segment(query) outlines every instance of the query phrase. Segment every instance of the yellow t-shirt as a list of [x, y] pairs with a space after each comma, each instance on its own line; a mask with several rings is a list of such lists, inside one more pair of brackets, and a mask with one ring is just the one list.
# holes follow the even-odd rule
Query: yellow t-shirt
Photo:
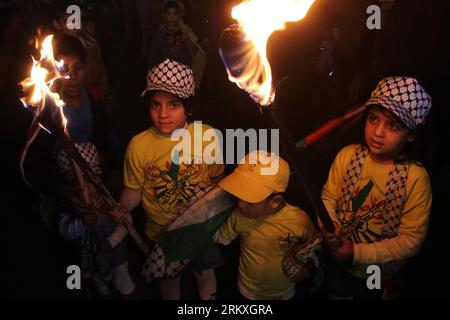
[[368, 155], [366, 159], [349, 204], [348, 211], [344, 213], [340, 221], [336, 217], [336, 206], [340, 196], [345, 171], [355, 152], [357, 145], [351, 145], [342, 149], [338, 154], [331, 167], [327, 181], [323, 189], [322, 198], [332, 219], [340, 223], [342, 232], [354, 242], [354, 266], [349, 271], [356, 276], [367, 279], [367, 266], [371, 264], [378, 264], [393, 261], [402, 261], [418, 252], [427, 232], [432, 196], [429, 177], [425, 168], [413, 163], [409, 163], [406, 191], [407, 196], [402, 213], [397, 237], [385, 240], [380, 233], [383, 227], [383, 216], [386, 203], [385, 195], [388, 175], [394, 164], [381, 164], [376, 162]]
[[[201, 142], [203, 136], [199, 136], [198, 130], [194, 136], [194, 124], [192, 123], [187, 126], [191, 139], [191, 152], [183, 149], [182, 155], [191, 161], [187, 164], [181, 161], [177, 166], [172, 160], [172, 151], [175, 146], [179, 145], [179, 141], [171, 141], [171, 137], [162, 135], [153, 127], [133, 137], [129, 144], [126, 152], [124, 168], [124, 184], [126, 188], [142, 190], [142, 203], [146, 213], [145, 222], [145, 232], [150, 239], [156, 240], [160, 233], [173, 222], [179, 209], [185, 206], [201, 184], [210, 184], [211, 180], [223, 174], [224, 165], [220, 163], [215, 164], [199, 163], [194, 163], [194, 153], [204, 152], [208, 148], [213, 148], [212, 143], [216, 144], [216, 152], [221, 152], [221, 147], [218, 140]], [[201, 125], [202, 133], [211, 128], [207, 125]], [[195, 143], [194, 139], [201, 143], [202, 148], [194, 148]]]
[[227, 244], [240, 235], [240, 242], [241, 252], [239, 264], [239, 277], [238, 284], [241, 294], [251, 299], [266, 299], [289, 298], [295, 294], [295, 284], [285, 274], [282, 267], [282, 258], [284, 254], [291, 246], [299, 241], [305, 242], [313, 238], [317, 232], [308, 215], [297, 207], [286, 204], [282, 209], [272, 215], [251, 219], [246, 217], [236, 209], [231, 215], [227, 221], [219, 230], [214, 237], [215, 241], [223, 244]]

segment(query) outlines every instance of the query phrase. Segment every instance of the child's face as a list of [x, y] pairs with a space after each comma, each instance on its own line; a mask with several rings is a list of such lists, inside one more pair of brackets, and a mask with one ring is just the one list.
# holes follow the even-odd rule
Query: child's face
[[69, 79], [63, 79], [61, 83], [61, 87], [63, 95], [73, 98], [79, 96], [81, 92], [81, 87], [82, 87], [85, 74], [85, 63], [76, 56], [66, 55], [58, 58], [58, 60], [63, 59], [64, 61], [64, 66], [65, 72], [68, 72]]
[[168, 26], [177, 26], [180, 19], [180, 17], [179, 10], [175, 8], [169, 8], [163, 13], [163, 17], [165, 21]]
[[239, 209], [242, 214], [248, 218], [257, 218], [273, 214], [279, 210], [284, 201], [282, 195], [278, 195], [271, 197], [267, 198], [260, 202], [256, 203], [250, 203], [243, 200], [239, 198], [238, 205]]
[[368, 146], [372, 158], [381, 162], [386, 162], [393, 161], [400, 153], [407, 141], [412, 139], [409, 129], [390, 111], [381, 107], [373, 107], [369, 111], [365, 127], [365, 140]]
[[182, 102], [178, 97], [171, 93], [163, 91], [158, 91], [154, 93], [150, 101], [150, 112], [151, 118], [153, 125], [157, 128], [159, 132], [165, 135], [170, 135], [175, 129], [183, 128], [186, 122], [187, 118], [184, 106]]

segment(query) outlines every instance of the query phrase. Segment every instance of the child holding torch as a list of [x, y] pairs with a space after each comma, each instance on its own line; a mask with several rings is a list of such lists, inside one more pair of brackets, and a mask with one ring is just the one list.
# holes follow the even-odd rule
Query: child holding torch
[[[59, 212], [60, 217], [59, 226], [60, 233], [65, 240], [75, 242], [80, 250], [82, 271], [84, 279], [92, 279], [101, 296], [109, 296], [113, 294], [111, 286], [115, 288], [125, 300], [137, 298], [135, 285], [128, 272], [128, 253], [125, 238], [129, 232], [122, 224], [109, 214], [109, 208], [97, 190], [89, 183], [72, 157], [61, 145], [62, 141], [55, 141], [56, 159], [62, 180], [58, 188], [63, 199]], [[84, 79], [86, 63], [86, 55], [83, 46], [79, 40], [66, 34], [55, 37], [55, 57], [64, 61], [65, 77], [61, 79], [59, 92], [65, 103], [63, 113], [67, 122], [65, 129], [76, 150], [89, 168], [99, 179], [107, 173], [111, 163], [111, 153], [108, 147], [109, 143], [109, 128], [106, 113], [101, 104], [91, 96], [84, 86]]]
[[350, 145], [341, 150], [332, 164], [327, 181], [323, 189], [322, 198], [329, 214], [337, 227], [334, 234], [322, 230], [325, 242], [329, 247], [332, 254], [339, 263], [332, 265], [329, 271], [328, 290], [331, 298], [349, 299], [353, 298], [360, 299], [380, 298], [382, 290], [368, 290], [366, 280], [369, 276], [368, 265], [380, 266], [385, 299], [393, 296], [401, 283], [400, 274], [406, 260], [419, 252], [427, 233], [432, 196], [429, 176], [425, 168], [417, 161], [412, 151], [416, 138], [417, 129], [424, 123], [431, 106], [431, 98], [415, 78], [403, 77], [389, 77], [380, 81], [366, 104], [367, 108], [365, 120], [365, 143], [361, 145]]
[[[159, 237], [171, 224], [177, 217], [179, 210], [186, 206], [194, 195], [208, 185], [216, 183], [223, 174], [224, 167], [223, 163], [217, 163], [209, 164], [204, 161], [194, 161], [193, 154], [187, 149], [182, 157], [190, 161], [174, 161], [173, 152], [179, 141], [170, 137], [177, 130], [186, 129], [192, 146], [199, 142], [202, 143], [203, 137], [194, 131], [194, 124], [188, 122], [188, 117], [191, 113], [195, 86], [192, 69], [186, 65], [171, 59], [167, 59], [147, 72], [147, 86], [142, 95], [146, 100], [153, 126], [133, 137], [129, 144], [126, 152], [124, 168], [124, 179], [125, 189], [120, 199], [121, 213], [131, 212], [141, 201], [145, 211], [145, 233], [151, 244], [157, 242]], [[205, 300], [214, 299], [216, 294], [216, 281], [214, 269], [224, 263], [218, 246], [210, 241], [192, 261], [192, 265], [199, 289], [200, 298]], [[176, 300], [180, 299], [180, 284], [181, 274], [172, 278], [166, 277], [160, 280], [161, 297], [165, 299]], [[202, 125], [203, 132], [212, 127]]]
[[[240, 236], [241, 250], [239, 265], [238, 287], [241, 294], [245, 299], [256, 300], [289, 300], [295, 295], [295, 284], [284, 272], [282, 262], [283, 257], [288, 250], [298, 243], [302, 243], [312, 240], [317, 234], [315, 227], [306, 213], [300, 209], [287, 203], [283, 197], [289, 181], [290, 171], [288, 163], [280, 157], [263, 151], [254, 151], [246, 156], [234, 172], [219, 182], [219, 187], [230, 193], [238, 198], [238, 207], [231, 215], [227, 221], [217, 232], [214, 237], [215, 241], [225, 245]], [[309, 277], [307, 271], [303, 278]]]

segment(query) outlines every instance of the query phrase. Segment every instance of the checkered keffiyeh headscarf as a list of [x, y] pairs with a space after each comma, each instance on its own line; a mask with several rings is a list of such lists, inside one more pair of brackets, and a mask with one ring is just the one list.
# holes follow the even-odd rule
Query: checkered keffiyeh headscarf
[[371, 97], [365, 105], [380, 105], [388, 109], [398, 116], [405, 125], [411, 130], [424, 123], [432, 104], [432, 100], [430, 96], [418, 82], [417, 79], [405, 77], [388, 77], [381, 80], [371, 95]]
[[[87, 142], [82, 143], [74, 143], [75, 147], [82, 157], [90, 167], [94, 174], [101, 175], [101, 171], [98, 160], [98, 152], [94, 144]], [[57, 161], [60, 171], [65, 180], [69, 182], [73, 181], [76, 177], [73, 168], [72, 160], [63, 149], [57, 155]]]
[[171, 59], [167, 59], [150, 70], [147, 75], [147, 87], [141, 94], [143, 97], [148, 91], [157, 90], [162, 90], [173, 94], [180, 98], [185, 99], [195, 94], [195, 84], [192, 69], [188, 66]]
[[[404, 204], [406, 200], [406, 187], [408, 172], [408, 162], [396, 163], [393, 167], [388, 176], [385, 195], [386, 201], [383, 217], [383, 225], [381, 234], [386, 239], [394, 237], [398, 234], [398, 230], [400, 225], [400, 220]], [[337, 204], [337, 217], [341, 223], [345, 215], [350, 210], [349, 206], [356, 184], [368, 155], [368, 148], [363, 146], [358, 146], [355, 153], [346, 169], [344, 176], [344, 182], [341, 189], [341, 194]], [[393, 274], [398, 268], [398, 262], [393, 262], [381, 264], [380, 266], [385, 274]]]
[[[98, 156], [98, 152], [94, 144], [90, 142], [85, 142], [81, 143], [74, 143], [74, 146], [77, 150], [81, 156], [86, 162], [89, 166], [92, 171], [95, 175], [101, 175], [101, 169], [99, 163]], [[73, 184], [77, 179], [76, 174], [72, 160], [64, 149], [57, 154], [56, 158], [59, 169], [62, 176], [67, 183]], [[94, 200], [94, 207], [100, 208], [104, 203], [104, 201], [99, 193], [96, 193]]]

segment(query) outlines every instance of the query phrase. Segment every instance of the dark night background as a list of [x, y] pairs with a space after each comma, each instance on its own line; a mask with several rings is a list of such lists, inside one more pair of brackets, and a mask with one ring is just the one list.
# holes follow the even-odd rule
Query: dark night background
[[[366, 29], [366, 7], [390, 1], [344, 0], [316, 0], [307, 17], [300, 22], [288, 24], [287, 30], [277, 32], [269, 39], [268, 50], [275, 84], [287, 77], [278, 87], [277, 98], [282, 118], [296, 139], [300, 139], [321, 125], [366, 100], [380, 78], [391, 75], [415, 76], [433, 97], [433, 108], [426, 127], [427, 131], [424, 147], [424, 160], [432, 179], [433, 203], [429, 233], [420, 254], [409, 260], [406, 272], [407, 280], [403, 298], [449, 299], [450, 277], [447, 267], [448, 237], [450, 222], [450, 190], [448, 183], [450, 176], [448, 97], [449, 85], [449, 1], [395, 0], [390, 10], [383, 11], [383, 29], [373, 31]], [[0, 89], [2, 165], [2, 200], [3, 234], [6, 244], [6, 285], [2, 293], [7, 299], [85, 299], [83, 292], [69, 291], [65, 286], [67, 265], [77, 264], [77, 255], [54, 230], [48, 229], [36, 209], [36, 192], [28, 188], [21, 179], [17, 162], [32, 116], [19, 102], [20, 89], [17, 84], [24, 79], [30, 65], [32, 35], [45, 19], [52, 1], [0, 1]], [[113, 119], [122, 154], [130, 138], [150, 126], [150, 120], [139, 94], [144, 87], [147, 68], [141, 57], [141, 32], [137, 11], [137, 0], [116, 1], [85, 1], [88, 16], [94, 23], [109, 79], [115, 96]], [[229, 82], [218, 52], [218, 41], [221, 31], [234, 22], [230, 15], [231, 9], [239, 0], [199, 0], [185, 2], [187, 13], [186, 20], [198, 34], [209, 39], [208, 66], [198, 101], [196, 118], [217, 128], [264, 128], [265, 124], [257, 108], [246, 94]], [[308, 161], [318, 187], [324, 184], [330, 165], [338, 150], [345, 145], [357, 141], [362, 128], [355, 126], [337, 131], [308, 149]], [[222, 247], [227, 263], [217, 270], [219, 299], [237, 299], [236, 277], [239, 246], [236, 240], [233, 245]], [[340, 36], [335, 46], [332, 78], [327, 76], [330, 69], [317, 69], [322, 41], [331, 37], [333, 28], [338, 28]], [[146, 286], [140, 278], [141, 257], [135, 248], [131, 250], [130, 267], [143, 299], [155, 299], [155, 285]], [[307, 210], [311, 207], [297, 184], [292, 181], [287, 200]], [[194, 298], [193, 279], [186, 276], [183, 297]], [[308, 299], [321, 299], [320, 294]], [[148, 17], [159, 17], [153, 12]]]

